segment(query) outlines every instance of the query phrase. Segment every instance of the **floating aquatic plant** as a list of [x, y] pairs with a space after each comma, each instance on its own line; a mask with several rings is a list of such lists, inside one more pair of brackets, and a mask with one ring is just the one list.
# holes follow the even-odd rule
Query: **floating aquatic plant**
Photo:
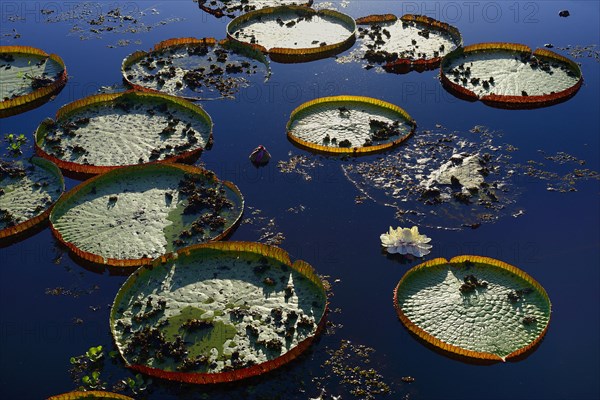
[[392, 151], [376, 159], [359, 162], [346, 163], [342, 166], [345, 176], [357, 188], [358, 202], [368, 199], [396, 209], [396, 218], [404, 225], [443, 229], [477, 228], [482, 224], [496, 221], [500, 218], [518, 212], [517, 197], [519, 193], [513, 178], [519, 169], [511, 160], [515, 147], [502, 142], [502, 134], [478, 125], [466, 132], [450, 132], [441, 127], [433, 131], [422, 131], [396, 151]]
[[149, 264], [154, 258], [192, 244], [221, 239], [236, 225], [243, 211], [243, 197], [235, 185], [226, 181], [219, 181], [213, 173], [196, 167], [178, 164], [150, 164], [145, 166], [136, 166], [117, 169], [90, 179], [71, 190], [60, 199], [50, 216], [51, 228], [56, 237], [80, 258], [99, 264], [112, 266], [127, 267]]
[[301, 5], [308, 6], [312, 5], [313, 0], [198, 0], [198, 4], [200, 9], [219, 18], [225, 16], [233, 18], [237, 15], [263, 8], [290, 5]]
[[394, 290], [394, 305], [401, 321], [410, 331], [425, 341], [444, 351], [472, 358], [502, 361], [513, 358], [532, 350], [541, 340], [545, 334], [550, 320], [551, 306], [547, 293], [540, 284], [522, 270], [498, 260], [476, 256], [459, 256], [448, 260], [440, 258], [429, 261], [414, 267], [405, 274]]
[[582, 74], [578, 65], [569, 59], [546, 49], [531, 50], [528, 46], [508, 43], [481, 43], [460, 48], [447, 55], [442, 62], [440, 75], [444, 87], [457, 96], [472, 101], [480, 100], [487, 105], [504, 108], [532, 108], [548, 106], [567, 100], [576, 94], [583, 82]]
[[416, 124], [404, 110], [397, 106], [377, 99], [359, 96], [335, 96], [316, 99], [305, 103], [296, 108], [291, 114], [287, 126], [288, 137], [292, 142], [309, 149], [331, 153], [363, 154], [379, 151], [390, 148], [399, 144], [408, 138], [414, 131]]
[[382, 246], [385, 247], [386, 251], [391, 254], [410, 254], [419, 257], [429, 254], [433, 245], [427, 244], [432, 240], [425, 235], [419, 233], [417, 225], [410, 228], [403, 228], [399, 227], [394, 230], [391, 226], [388, 233], [385, 233], [380, 236]]
[[244, 46], [234, 41], [226, 40], [218, 42], [212, 38], [197, 39], [193, 38], [177, 38], [159, 42], [150, 52], [136, 51], [124, 59], [122, 65], [122, 73], [125, 81], [135, 89], [158, 91], [192, 100], [202, 100], [224, 98], [233, 98], [238, 91], [256, 81], [265, 81], [270, 77], [270, 71], [268, 61], [261, 51]]
[[302, 261], [291, 262], [287, 253], [278, 248], [255, 243], [241, 242], [216, 242], [182, 249], [173, 257], [164, 257], [155, 261], [152, 265], [138, 269], [124, 284], [117, 294], [111, 311], [110, 322], [116, 345], [129, 367], [137, 371], [166, 379], [202, 384], [232, 381], [262, 374], [290, 362], [306, 350], [323, 327], [327, 301], [323, 284], [310, 265]]
[[104, 400], [102, 399], [111, 400], [134, 400], [133, 398], [123, 395], [116, 393], [94, 390], [88, 390], [86, 391], [75, 391], [53, 396], [50, 397], [46, 400], [78, 400], [93, 399]]
[[349, 59], [362, 59], [367, 61], [366, 69], [370, 69], [375, 65], [381, 65], [387, 72], [404, 73], [414, 69], [419, 71], [434, 69], [440, 65], [442, 57], [458, 47], [462, 46], [462, 38], [459, 31], [455, 27], [428, 17], [421, 15], [406, 14], [400, 18], [390, 14], [384, 15], [373, 15], [357, 19], [357, 24], [364, 26], [358, 28], [359, 48], [348, 56], [339, 58], [339, 62], [345, 62]]
[[52, 207], [64, 191], [64, 181], [59, 169], [52, 163], [42, 158], [34, 157], [27, 162], [19, 161], [9, 162], [0, 160], [0, 242], [9, 241], [34, 230], [42, 224], [46, 222]]
[[181, 99], [163, 94], [130, 91], [118, 93], [94, 95], [71, 103], [63, 107], [57, 112], [56, 120], [47, 119], [41, 123], [36, 132], [36, 152], [41, 156], [54, 162], [66, 173], [75, 177], [84, 177], [109, 171], [122, 166], [141, 164], [157, 161], [166, 162], [195, 161], [204, 149], [212, 146], [212, 122], [210, 116], [200, 107]]
[[271, 59], [278, 62], [300, 62], [318, 59], [337, 54], [354, 45], [356, 25], [351, 17], [333, 10], [321, 10], [317, 11], [311, 8], [294, 6], [282, 6], [261, 9], [244, 14], [231, 21], [227, 27], [228, 38], [268, 53]]
[[267, 149], [262, 145], [260, 145], [255, 149], [253, 151], [249, 157], [250, 161], [256, 166], [263, 166], [267, 164], [271, 158], [271, 156]]
[[65, 86], [67, 79], [66, 68], [61, 58], [54, 54], [48, 54], [42, 50], [26, 46], [0, 46], [0, 118], [18, 114], [41, 105], [59, 92]]

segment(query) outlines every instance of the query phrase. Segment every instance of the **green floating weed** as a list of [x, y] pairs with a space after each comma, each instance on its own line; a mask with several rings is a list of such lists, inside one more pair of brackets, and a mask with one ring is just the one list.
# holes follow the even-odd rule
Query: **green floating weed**
[[90, 362], [94, 363], [100, 360], [104, 356], [103, 347], [100, 345], [96, 347], [90, 347], [88, 351], [84, 354], [88, 359]]
[[84, 375], [81, 380], [84, 386], [83, 385], [80, 389], [84, 390], [91, 389], [100, 389], [100, 390], [104, 389], [104, 385], [102, 381], [100, 379], [100, 372], [98, 371], [94, 371], [89, 375]]
[[8, 144], [7, 149], [10, 154], [14, 156], [21, 155], [22, 153], [22, 146], [27, 143], [27, 139], [24, 134], [18, 134], [8, 133], [10, 134], [5, 134], [4, 139]]

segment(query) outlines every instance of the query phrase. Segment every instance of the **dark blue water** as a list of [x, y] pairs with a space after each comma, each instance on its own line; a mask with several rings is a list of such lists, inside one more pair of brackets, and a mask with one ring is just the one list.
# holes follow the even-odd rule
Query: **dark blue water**
[[[222, 178], [235, 182], [244, 194], [247, 205], [260, 209], [263, 217], [276, 219], [276, 229], [287, 237], [281, 245], [295, 258], [305, 259], [322, 274], [341, 281], [333, 285], [332, 309], [342, 309], [329, 317], [340, 326], [333, 335], [323, 336], [307, 355], [285, 369], [245, 383], [209, 389], [156, 381], [148, 388], [148, 399], [197, 398], [255, 398], [307, 399], [320, 393], [311, 378], [322, 377], [328, 392], [354, 398], [322, 364], [328, 357], [326, 348], [337, 348], [343, 339], [375, 348], [370, 364], [394, 390], [392, 395], [380, 398], [443, 399], [600, 399], [599, 308], [600, 276], [599, 181], [578, 182], [576, 193], [547, 192], [544, 181], [521, 176], [513, 181], [521, 193], [516, 202], [527, 213], [519, 218], [506, 217], [475, 230], [453, 231], [422, 229], [432, 239], [433, 249], [428, 258], [475, 254], [497, 258], [524, 269], [546, 288], [554, 309], [548, 333], [539, 348], [522, 361], [484, 366], [464, 363], [441, 355], [418, 342], [401, 326], [392, 307], [392, 290], [405, 271], [419, 262], [400, 263], [381, 254], [378, 236], [391, 225], [399, 225], [392, 208], [371, 202], [355, 205], [356, 188], [343, 177], [339, 158], [315, 158], [323, 165], [309, 171], [313, 180], [306, 181], [298, 174], [280, 174], [276, 161], [305, 153], [287, 141], [284, 128], [290, 112], [301, 103], [319, 96], [352, 94], [376, 97], [403, 106], [418, 123], [418, 132], [440, 124], [451, 131], [466, 132], [477, 123], [505, 133], [500, 141], [516, 146], [515, 161], [540, 160], [538, 149], [550, 154], [563, 151], [586, 161], [585, 167], [599, 171], [600, 64], [591, 57], [580, 61], [586, 82], [578, 94], [566, 103], [538, 110], [506, 111], [461, 101], [446, 93], [436, 78], [437, 71], [396, 75], [364, 71], [359, 64], [338, 64], [332, 59], [293, 65], [272, 64], [273, 76], [267, 84], [242, 91], [236, 100], [203, 103], [214, 120], [215, 146], [200, 159]], [[77, 388], [69, 374], [69, 357], [83, 354], [90, 346], [112, 347], [108, 321], [109, 306], [124, 277], [104, 271], [85, 269], [67, 257], [47, 229], [33, 237], [0, 250], [0, 393], [2, 398], [39, 399]], [[120, 61], [133, 50], [150, 48], [154, 43], [172, 37], [224, 37], [226, 19], [218, 20], [204, 13], [191, 1], [119, 3], [131, 13], [148, 9], [143, 21], [148, 25], [171, 18], [183, 18], [142, 33], [107, 34], [84, 41], [70, 31], [74, 25], [89, 26], [79, 19], [49, 24], [39, 10], [67, 11], [77, 2], [2, 2], [1, 34], [16, 30], [22, 37], [15, 40], [3, 35], [2, 44], [31, 45], [62, 56], [71, 79], [56, 99], [35, 110], [0, 121], [0, 133], [32, 133], [43, 118], [52, 116], [61, 105], [96, 92], [100, 87], [121, 83]], [[424, 13], [459, 27], [466, 44], [489, 41], [521, 42], [535, 48], [551, 42], [555, 46], [599, 44], [600, 4], [594, 1], [480, 2], [434, 2], [352, 1], [341, 11], [357, 17], [373, 13]], [[101, 377], [111, 385], [131, 375], [120, 361], [106, 361]], [[268, 167], [257, 170], [248, 161], [248, 153], [261, 143], [274, 155]], [[258, 240], [257, 226], [243, 225], [232, 235], [232, 240]], [[79, 296], [50, 296], [45, 291], [58, 286], [78, 292]], [[111, 48], [119, 39], [132, 40], [128, 46]], [[285, 211], [301, 205], [306, 209], [298, 214]], [[415, 383], [402, 383], [401, 376], [414, 376]], [[569, 9], [570, 18], [558, 18], [561, 9]], [[118, 3], [104, 2], [104, 12]], [[25, 20], [9, 21], [12, 15], [21, 15]]]

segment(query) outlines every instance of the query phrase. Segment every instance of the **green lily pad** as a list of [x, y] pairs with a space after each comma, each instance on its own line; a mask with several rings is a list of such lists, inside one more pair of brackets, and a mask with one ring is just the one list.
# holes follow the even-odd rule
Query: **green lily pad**
[[7, 162], [0, 160], [0, 240], [7, 240], [33, 229], [46, 221], [52, 207], [64, 191], [64, 182], [59, 169], [52, 163], [39, 157], [33, 157], [27, 162]]
[[444, 57], [441, 69], [442, 82], [446, 88], [459, 97], [474, 101], [478, 99], [488, 105], [505, 108], [531, 108], [552, 105], [566, 100], [575, 95], [582, 84], [583, 80], [580, 68], [572, 60], [545, 49], [539, 49], [533, 52], [528, 46], [508, 43], [483, 43], [460, 48]]
[[177, 164], [152, 164], [144, 166], [136, 166], [117, 169], [90, 179], [65, 194], [56, 205], [50, 217], [51, 226], [55, 236], [81, 258], [99, 264], [128, 267], [148, 264], [155, 258], [185, 246], [219, 239], [225, 236], [240, 219], [243, 209], [243, 198], [237, 187], [232, 183], [218, 180], [212, 172], [195, 167]]
[[414, 132], [415, 124], [409, 115], [401, 108], [389, 103], [376, 99], [360, 96], [334, 96], [316, 99], [303, 104], [293, 111], [287, 125], [288, 137], [292, 142], [309, 149], [330, 153], [366, 154], [390, 148], [397, 145], [406, 139]]
[[77, 101], [65, 106], [58, 111], [56, 121], [49, 119], [42, 122], [36, 131], [36, 150], [38, 154], [54, 162], [67, 173], [77, 176], [77, 174], [90, 175], [101, 173], [123, 166], [141, 164], [157, 161], [171, 162], [193, 160], [199, 156], [202, 150], [212, 144], [212, 122], [208, 114], [201, 108], [181, 99], [156, 93], [126, 92], [122, 93], [94, 95]]
[[26, 46], [0, 46], [0, 118], [17, 114], [38, 106], [42, 104], [62, 89], [67, 81], [66, 67], [58, 55], [50, 55], [39, 49]]
[[522, 270], [494, 259], [474, 256], [459, 256], [448, 261], [440, 258], [418, 265], [407, 272], [398, 284], [394, 292], [394, 305], [400, 319], [407, 328], [422, 339], [445, 351], [473, 358], [504, 361], [530, 351], [544, 336], [550, 320], [551, 304], [543, 287]]
[[200, 9], [219, 18], [226, 16], [233, 18], [237, 15], [263, 8], [288, 5], [303, 5], [308, 6], [312, 5], [313, 0], [199, 0], [198, 2]]
[[229, 38], [269, 54], [274, 61], [286, 62], [305, 61], [326, 57], [339, 53], [351, 47], [355, 40], [356, 24], [351, 17], [333, 10], [321, 10], [317, 11], [311, 8], [294, 6], [281, 6], [261, 9], [244, 14], [231, 21], [227, 27], [227, 34]]
[[166, 40], [158, 44], [150, 52], [136, 51], [123, 60], [122, 73], [125, 80], [136, 89], [149, 89], [192, 100], [201, 100], [227, 98], [233, 98], [241, 88], [266, 81], [270, 75], [268, 61], [261, 52], [228, 40], [218, 42], [214, 39], [179, 38]]
[[407, 72], [413, 69], [432, 69], [440, 66], [441, 58], [462, 45], [462, 38], [459, 31], [455, 27], [425, 16], [408, 14], [398, 19], [392, 15], [375, 15], [357, 19], [357, 24], [366, 26], [358, 28], [358, 35], [361, 45], [358, 50], [360, 57], [370, 63], [382, 65], [385, 70], [391, 72]]
[[111, 312], [110, 323], [115, 342], [126, 363], [133, 369], [162, 378], [195, 383], [213, 383], [235, 380], [261, 374], [290, 361], [306, 349], [323, 326], [327, 302], [323, 284], [309, 265], [301, 261], [291, 264], [289, 257], [283, 250], [257, 243], [237, 242], [216, 242], [183, 249], [175, 256], [156, 260], [152, 266], [142, 267], [126, 281], [116, 296]]

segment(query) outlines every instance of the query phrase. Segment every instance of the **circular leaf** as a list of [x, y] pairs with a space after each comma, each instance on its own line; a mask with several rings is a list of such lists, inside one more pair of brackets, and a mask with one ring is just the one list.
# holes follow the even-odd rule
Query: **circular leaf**
[[81, 258], [99, 264], [127, 267], [149, 264], [152, 259], [185, 246], [219, 239], [225, 236], [240, 219], [243, 209], [243, 198], [237, 187], [232, 183], [218, 180], [213, 173], [196, 167], [174, 164], [151, 164], [144, 166], [137, 166], [117, 169], [84, 182], [67, 193], [59, 200], [50, 216], [51, 228], [56, 237]]
[[384, 69], [390, 72], [403, 73], [408, 72], [412, 69], [420, 70], [433, 69], [439, 66], [443, 56], [449, 53], [462, 45], [462, 38], [459, 30], [450, 25], [422, 15], [406, 14], [399, 19], [392, 15], [373, 15], [358, 19], [357, 24], [370, 26], [365, 28], [359, 28], [359, 38], [362, 43], [361, 49], [362, 57], [370, 62], [383, 65]]
[[287, 125], [288, 138], [293, 142], [309, 149], [330, 153], [366, 154], [390, 148], [397, 145], [409, 137], [414, 131], [416, 124], [404, 110], [392, 104], [376, 99], [360, 96], [335, 96], [316, 99], [303, 104], [293, 111]]
[[178, 38], [160, 42], [150, 52], [136, 51], [123, 60], [122, 73], [126, 82], [136, 89], [158, 91], [192, 100], [202, 100], [234, 97], [239, 90], [257, 81], [263, 81], [269, 78], [270, 72], [268, 61], [261, 52], [228, 40], [218, 42], [212, 38], [199, 39], [191, 38]]
[[327, 302], [324, 287], [310, 265], [300, 260], [292, 264], [287, 253], [278, 248], [257, 243], [237, 242], [215, 242], [180, 250], [175, 257], [167, 257], [155, 261], [154, 265], [141, 268], [128, 278], [116, 296], [110, 315], [111, 329], [119, 351], [130, 367], [141, 372], [167, 379], [193, 383], [208, 383], [227, 382], [261, 374], [291, 361], [307, 348], [324, 325]]
[[39, 106], [49, 100], [51, 96], [56, 94], [65, 86], [67, 79], [66, 68], [61, 58], [54, 54], [50, 55], [39, 49], [26, 46], [0, 46], [0, 118], [6, 117], [18, 114]]
[[312, 6], [313, 0], [260, 0], [199, 0], [198, 3], [200, 9], [219, 18], [226, 16], [233, 18], [237, 15], [263, 8], [285, 5], [297, 5]]
[[76, 177], [85, 176], [106, 172], [119, 167], [158, 161], [171, 162], [195, 160], [204, 148], [212, 144], [212, 122], [208, 114], [201, 108], [182, 99], [161, 94], [129, 91], [122, 93], [94, 95], [71, 103], [63, 107], [57, 112], [56, 121], [49, 119], [42, 122], [36, 131], [36, 153], [54, 162], [67, 173]]
[[548, 106], [564, 101], [575, 95], [581, 86], [583, 79], [579, 66], [567, 58], [545, 49], [539, 49], [534, 52], [527, 46], [507, 43], [482, 43], [459, 49], [445, 56], [441, 68], [441, 77], [444, 87], [457, 96], [471, 101], [480, 100], [488, 105], [503, 108], [532, 108]]
[[90, 400], [94, 399], [101, 400], [107, 399], [122, 400], [133, 400], [133, 398], [116, 393], [107, 392], [103, 391], [75, 391], [66, 393], [49, 397], [47, 400], [82, 400], [86, 399]]
[[494, 259], [475, 256], [458, 256], [449, 261], [440, 258], [418, 265], [407, 272], [400, 281], [394, 291], [394, 305], [400, 319], [408, 329], [422, 339], [443, 350], [467, 357], [492, 360], [505, 360], [522, 354], [532, 349], [544, 336], [550, 320], [551, 304], [543, 287], [522, 270]]
[[0, 242], [8, 241], [35, 229], [46, 221], [52, 207], [64, 191], [64, 181], [59, 169], [52, 163], [39, 157], [33, 157], [27, 163], [19, 162], [12, 163], [0, 161]]
[[308, 7], [288, 6], [282, 6], [261, 9], [244, 14], [231, 21], [227, 27], [228, 38], [269, 53], [272, 60], [280, 62], [295, 62], [308, 61], [326, 57], [337, 54], [351, 47], [355, 40], [356, 24], [351, 17], [333, 10], [324, 10], [316, 11]]

